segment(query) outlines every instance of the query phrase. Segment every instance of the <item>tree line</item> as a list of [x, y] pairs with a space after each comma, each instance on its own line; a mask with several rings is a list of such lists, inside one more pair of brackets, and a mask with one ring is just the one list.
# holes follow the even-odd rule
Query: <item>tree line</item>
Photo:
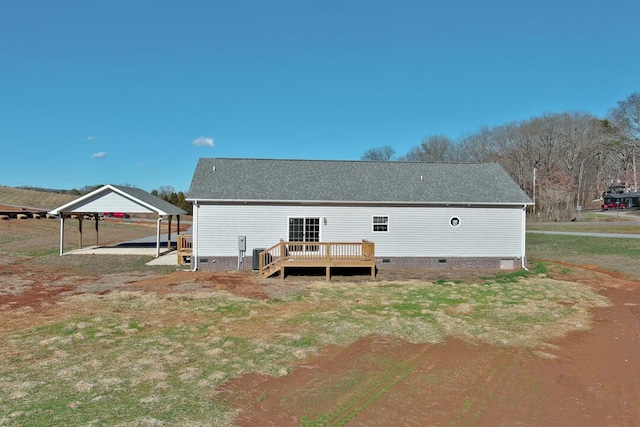
[[191, 202], [186, 201], [186, 195], [181, 191], [176, 192], [173, 186], [162, 186], [158, 189], [151, 190], [151, 194], [182, 209], [190, 215], [194, 214], [193, 213], [193, 207]]
[[388, 161], [449, 162], [498, 162], [506, 171], [535, 202], [535, 207], [530, 211], [538, 220], [567, 220], [575, 217], [578, 207], [593, 205], [611, 186], [620, 185], [630, 191], [638, 191], [636, 159], [640, 146], [640, 93], [634, 93], [609, 110], [604, 119], [588, 113], [572, 112], [548, 114], [521, 121], [516, 121], [494, 127], [482, 127], [475, 132], [455, 140], [443, 135], [430, 135], [404, 155], [398, 156], [390, 145], [369, 149], [361, 156], [361, 160]]

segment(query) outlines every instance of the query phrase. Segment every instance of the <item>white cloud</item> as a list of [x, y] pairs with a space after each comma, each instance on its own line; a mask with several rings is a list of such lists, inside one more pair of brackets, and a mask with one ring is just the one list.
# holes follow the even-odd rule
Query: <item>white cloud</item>
[[91, 141], [96, 139], [96, 137], [92, 135], [91, 135], [87, 137], [86, 140], [87, 141]]
[[90, 157], [95, 158], [103, 158], [107, 156], [107, 153], [105, 152], [96, 152]]
[[198, 147], [202, 147], [206, 146], [213, 147], [214, 145], [214, 138], [210, 137], [200, 136], [202, 137], [197, 138], [192, 141], [192, 144]]

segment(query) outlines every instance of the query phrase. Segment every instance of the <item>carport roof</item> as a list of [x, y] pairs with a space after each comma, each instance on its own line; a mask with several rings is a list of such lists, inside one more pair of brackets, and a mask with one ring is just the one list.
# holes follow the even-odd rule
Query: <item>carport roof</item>
[[50, 211], [51, 214], [58, 215], [64, 213], [85, 213], [108, 212], [145, 213], [155, 213], [160, 216], [171, 215], [180, 215], [187, 214], [187, 212], [141, 189], [131, 187], [108, 184], [71, 202]]

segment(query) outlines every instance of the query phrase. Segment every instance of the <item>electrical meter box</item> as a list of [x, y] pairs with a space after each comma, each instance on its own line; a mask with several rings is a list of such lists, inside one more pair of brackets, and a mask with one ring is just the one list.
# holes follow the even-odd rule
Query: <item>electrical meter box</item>
[[238, 250], [241, 251], [246, 251], [246, 236], [242, 235], [241, 235], [239, 236], [238, 237]]

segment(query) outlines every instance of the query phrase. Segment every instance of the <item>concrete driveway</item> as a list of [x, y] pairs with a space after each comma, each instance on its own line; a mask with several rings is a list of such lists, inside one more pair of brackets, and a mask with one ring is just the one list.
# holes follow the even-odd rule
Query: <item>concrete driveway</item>
[[[138, 255], [156, 257], [156, 234], [151, 236], [120, 243], [115, 245], [107, 246], [91, 246], [80, 249], [65, 252], [65, 255], [96, 255], [100, 254], [121, 255]], [[167, 248], [167, 234], [160, 234], [160, 257], [156, 258], [145, 264], [150, 265], [178, 265], [177, 253], [176, 252], [177, 233], [171, 233], [171, 248]]]

